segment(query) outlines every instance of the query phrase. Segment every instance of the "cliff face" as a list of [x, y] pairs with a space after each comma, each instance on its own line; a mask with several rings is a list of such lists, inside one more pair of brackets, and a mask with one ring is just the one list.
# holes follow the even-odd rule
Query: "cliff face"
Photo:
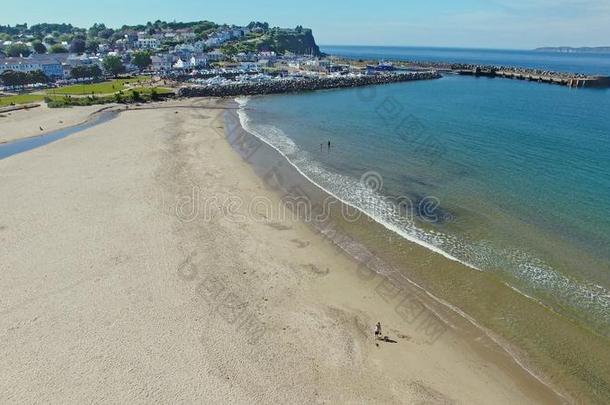
[[269, 41], [270, 48], [276, 52], [279, 53], [291, 52], [297, 54], [311, 54], [317, 56], [321, 54], [320, 49], [316, 43], [311, 29], [298, 28], [294, 30], [287, 30], [279, 29], [271, 31]]

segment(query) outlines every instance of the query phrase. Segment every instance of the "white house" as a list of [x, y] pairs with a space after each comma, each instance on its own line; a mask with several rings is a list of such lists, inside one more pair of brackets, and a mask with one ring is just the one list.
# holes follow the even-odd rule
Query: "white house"
[[183, 43], [175, 46], [174, 51], [180, 53], [192, 53], [196, 51], [196, 49], [194, 45], [185, 43]]
[[261, 59], [268, 59], [274, 61], [276, 60], [277, 56], [275, 52], [273, 51], [264, 51], [258, 53], [258, 58]]
[[135, 47], [139, 49], [156, 49], [160, 48], [160, 43], [159, 39], [150, 37], [146, 38], [142, 37], [143, 38], [138, 38], [138, 39], [135, 44]]
[[217, 49], [213, 51], [208, 53], [207, 55], [208, 59], [210, 62], [214, 62], [223, 61], [225, 58], [225, 56], [223, 52]]
[[173, 68], [178, 70], [182, 70], [186, 68], [187, 66], [187, 65], [181, 58], [177, 58], [179, 59], [173, 64]]
[[196, 34], [190, 29], [187, 28], [183, 29], [179, 29], [175, 31], [176, 35], [175, 38], [178, 40], [191, 40], [196, 38]]
[[208, 62], [208, 58], [206, 54], [198, 53], [200, 54], [194, 54], [191, 56], [190, 63], [190, 67], [194, 68], [198, 68], [207, 66]]
[[152, 69], [157, 72], [162, 72], [171, 71], [173, 63], [173, 59], [171, 55], [162, 55], [158, 56], [156, 55], [151, 57], [152, 63]]
[[251, 71], [259, 71], [260, 69], [259, 65], [255, 62], [242, 62], [241, 64], [240, 62], [239, 68], [240, 70]]
[[235, 59], [239, 62], [254, 62], [258, 61], [258, 58], [256, 54], [252, 52], [244, 53], [246, 52], [239, 52], [235, 57]]
[[202, 52], [206, 50], [207, 48], [205, 41], [198, 41], [192, 44], [195, 52]]

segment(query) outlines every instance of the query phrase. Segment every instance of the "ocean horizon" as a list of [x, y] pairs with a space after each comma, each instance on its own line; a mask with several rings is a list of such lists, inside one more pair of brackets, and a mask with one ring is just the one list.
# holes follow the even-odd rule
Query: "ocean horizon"
[[518, 67], [574, 73], [597, 75], [610, 75], [610, 53], [574, 53], [552, 52], [536, 50], [479, 48], [440, 47], [398, 46], [326, 45], [320, 45], [321, 51], [330, 55], [356, 59], [378, 59], [432, 62], [461, 63]]

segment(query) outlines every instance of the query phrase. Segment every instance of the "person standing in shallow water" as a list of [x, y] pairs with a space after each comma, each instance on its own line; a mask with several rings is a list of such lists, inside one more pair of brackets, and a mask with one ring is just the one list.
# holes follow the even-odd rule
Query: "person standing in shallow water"
[[331, 149], [331, 142], [329, 139], [328, 144], [328, 150], [330, 153]]

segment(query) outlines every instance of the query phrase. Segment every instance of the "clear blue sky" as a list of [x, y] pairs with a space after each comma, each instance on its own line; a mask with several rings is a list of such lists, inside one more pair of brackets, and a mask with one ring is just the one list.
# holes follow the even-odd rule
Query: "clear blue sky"
[[247, 24], [251, 20], [267, 21], [273, 26], [293, 27], [299, 24], [313, 28], [319, 44], [331, 44], [486, 47], [509, 48], [531, 48], [539, 46], [610, 46], [610, 0], [395, 0], [338, 2], [330, 0], [281, 1], [277, 0], [237, 0], [215, 1], [187, 0], [160, 1], [130, 0], [32, 0], [26, 1], [2, 0], [0, 11], [0, 24], [51, 22], [68, 22], [74, 25], [88, 27], [96, 21], [114, 27], [129, 24], [143, 23], [159, 19], [183, 21], [206, 19], [221, 23]]

